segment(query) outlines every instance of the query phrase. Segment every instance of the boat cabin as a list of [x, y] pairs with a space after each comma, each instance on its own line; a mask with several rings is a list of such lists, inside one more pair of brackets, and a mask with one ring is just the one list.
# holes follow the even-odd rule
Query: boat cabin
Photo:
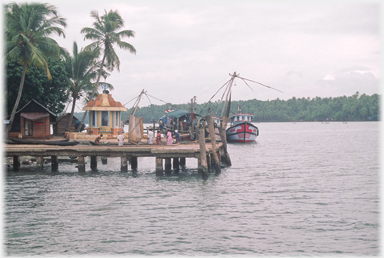
[[238, 114], [234, 114], [229, 120], [230, 124], [233, 125], [244, 122], [251, 122], [253, 118], [253, 115], [251, 114], [240, 113]]
[[159, 120], [159, 126], [161, 131], [165, 131], [169, 129], [173, 131], [174, 130], [179, 130], [187, 132], [192, 124], [192, 123], [196, 126], [197, 121], [197, 117], [201, 116], [200, 115], [195, 113], [192, 113], [188, 111], [184, 110], [175, 110], [177, 111], [166, 112], [166, 115], [162, 116]]
[[104, 90], [102, 94], [98, 94], [95, 100], [89, 102], [82, 110], [89, 110], [89, 128], [87, 128], [87, 133], [97, 135], [101, 133], [107, 135], [118, 135], [118, 132], [122, 132], [121, 111], [128, 111], [121, 103], [114, 100], [108, 90]]

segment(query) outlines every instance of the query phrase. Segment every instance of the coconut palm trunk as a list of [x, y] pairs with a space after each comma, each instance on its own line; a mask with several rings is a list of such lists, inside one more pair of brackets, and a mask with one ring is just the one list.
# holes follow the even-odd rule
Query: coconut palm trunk
[[27, 66], [27, 58], [26, 56], [26, 60], [23, 65], [22, 75], [17, 97], [15, 104], [11, 113], [11, 116], [5, 133], [5, 137], [8, 138], [14, 119], [16, 111], [20, 102], [21, 97], [23, 89], [25, 78]]
[[65, 131], [71, 132], [70, 131], [70, 129], [72, 122], [74, 114], [75, 107], [77, 98], [75, 97], [73, 97], [73, 102], [70, 115], [68, 119], [67, 127], [66, 127]]

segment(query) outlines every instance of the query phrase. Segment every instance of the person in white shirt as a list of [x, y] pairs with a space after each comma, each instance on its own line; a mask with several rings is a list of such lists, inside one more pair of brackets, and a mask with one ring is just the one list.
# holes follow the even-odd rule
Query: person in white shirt
[[118, 142], [118, 146], [123, 146], [124, 137], [121, 133], [119, 130], [117, 138]]
[[150, 131], [148, 133], [148, 144], [153, 144], [153, 133], [154, 132]]

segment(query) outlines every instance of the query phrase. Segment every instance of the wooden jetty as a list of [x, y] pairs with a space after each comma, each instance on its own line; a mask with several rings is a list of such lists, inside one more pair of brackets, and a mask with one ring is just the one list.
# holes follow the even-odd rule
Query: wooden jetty
[[[200, 141], [169, 145], [159, 145], [139, 144], [118, 146], [116, 141], [116, 145], [102, 145], [96, 146], [80, 144], [73, 146], [40, 145], [22, 144], [5, 144], [4, 152], [6, 157], [13, 157], [13, 170], [18, 171], [20, 167], [20, 156], [31, 156], [36, 157], [36, 166], [43, 167], [44, 157], [50, 157], [51, 161], [52, 171], [58, 171], [59, 164], [58, 159], [59, 156], [68, 156], [77, 157], [78, 169], [79, 172], [85, 172], [85, 157], [89, 156], [91, 160], [90, 165], [93, 171], [97, 170], [97, 157], [121, 157], [121, 171], [128, 172], [128, 159], [130, 162], [132, 171], [137, 169], [137, 157], [155, 157], [156, 175], [162, 175], [172, 169], [177, 169], [181, 166], [185, 166], [185, 158], [194, 158], [198, 159], [198, 171], [202, 174], [203, 178], [207, 178], [209, 169], [211, 164], [217, 174], [219, 174], [221, 169], [221, 161], [226, 165], [230, 166], [229, 156], [226, 149], [225, 135], [221, 142], [216, 142], [215, 137], [211, 137], [210, 143], [206, 143], [204, 130], [200, 130], [199, 137]], [[214, 136], [212, 118], [210, 121], [210, 131]]]
[[[188, 144], [160, 145], [129, 145], [119, 146], [115, 145], [97, 146], [86, 145], [66, 146], [10, 144], [5, 144], [5, 155], [8, 157], [13, 157], [13, 169], [17, 171], [20, 165], [19, 156], [31, 156], [36, 157], [37, 166], [42, 166], [44, 157], [51, 157], [52, 171], [58, 171], [58, 156], [70, 156], [77, 157], [78, 161], [78, 172], [85, 172], [85, 157], [90, 156], [92, 161], [90, 163], [92, 171], [97, 169], [97, 157], [121, 157], [121, 171], [128, 171], [128, 161], [130, 159], [131, 169], [137, 169], [137, 157], [156, 157], [156, 174], [163, 175], [163, 159], [165, 164], [165, 170], [171, 169], [171, 162], [173, 158], [173, 167], [185, 165], [185, 158], [197, 158], [200, 164], [200, 145], [193, 142]], [[205, 148], [206, 155], [213, 155], [222, 152], [222, 143], [217, 143], [214, 151], [208, 143]]]

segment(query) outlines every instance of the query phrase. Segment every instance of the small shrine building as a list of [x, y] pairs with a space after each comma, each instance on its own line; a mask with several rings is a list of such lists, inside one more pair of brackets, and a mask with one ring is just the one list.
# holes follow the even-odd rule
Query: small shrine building
[[100, 134], [111, 135], [117, 135], [119, 131], [122, 132], [121, 117], [121, 111], [128, 111], [121, 103], [114, 100], [108, 90], [104, 90], [102, 94], [98, 94], [95, 100], [89, 101], [85, 107], [82, 108], [89, 111], [89, 126], [87, 129], [87, 133], [96, 135]]

